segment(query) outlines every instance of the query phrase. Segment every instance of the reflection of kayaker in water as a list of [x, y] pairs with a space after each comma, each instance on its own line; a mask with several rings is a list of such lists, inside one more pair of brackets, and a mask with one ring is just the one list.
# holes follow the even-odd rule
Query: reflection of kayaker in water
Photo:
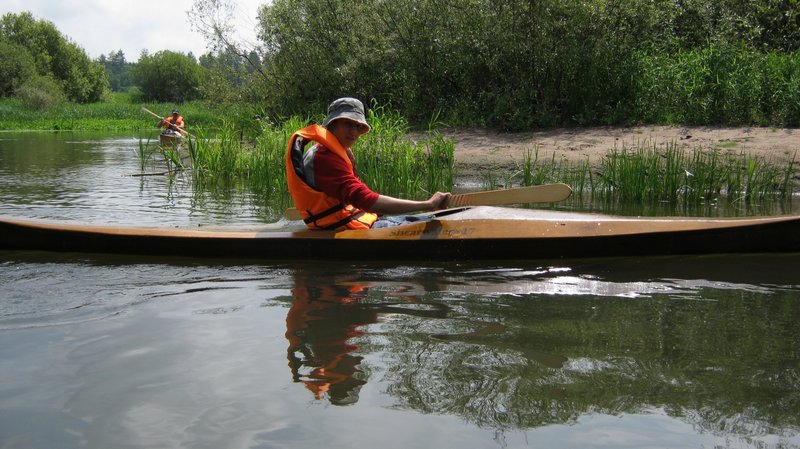
[[[294, 300], [286, 318], [287, 328], [286, 337], [289, 342], [287, 356], [294, 381], [303, 383], [318, 401], [326, 396], [333, 405], [349, 405], [357, 402], [360, 388], [367, 382], [367, 373], [358, 366], [364, 358], [354, 353], [360, 348], [351, 340], [365, 335], [361, 328], [379, 321], [380, 314], [397, 313], [430, 317], [445, 317], [446, 309], [442, 306], [416, 310], [385, 303], [381, 304], [362, 303], [373, 283], [338, 280], [331, 277], [307, 277], [298, 274], [295, 278], [295, 287], [292, 291]], [[420, 298], [415, 296], [408, 285], [394, 285], [396, 292], [386, 292], [385, 297], [402, 297], [405, 302], [418, 303]]]
[[357, 402], [359, 389], [366, 381], [358, 366], [362, 358], [351, 353], [359, 348], [348, 341], [363, 334], [357, 327], [377, 322], [377, 313], [369, 309], [356, 306], [360, 297], [366, 293], [366, 288], [354, 286], [338, 286], [333, 283], [325, 285], [310, 286], [298, 284], [292, 291], [295, 300], [287, 315], [287, 329], [286, 336], [289, 341], [288, 358], [294, 381], [303, 382], [319, 401], [326, 393], [331, 403], [337, 405], [347, 405]]

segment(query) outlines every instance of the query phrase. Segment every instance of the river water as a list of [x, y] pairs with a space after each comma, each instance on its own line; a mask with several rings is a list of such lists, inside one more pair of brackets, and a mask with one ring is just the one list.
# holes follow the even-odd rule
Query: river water
[[[324, 263], [311, 260], [291, 263], [89, 254], [0, 251], [0, 448], [309, 448], [313, 447], [452, 448], [800, 448], [800, 254], [473, 262]], [[101, 224], [186, 226], [266, 223], [275, 213], [244, 189], [198, 194], [186, 176], [129, 176], [142, 173], [136, 153], [140, 136], [29, 133], [0, 135], [0, 214]], [[144, 172], [158, 172], [157, 164]]]

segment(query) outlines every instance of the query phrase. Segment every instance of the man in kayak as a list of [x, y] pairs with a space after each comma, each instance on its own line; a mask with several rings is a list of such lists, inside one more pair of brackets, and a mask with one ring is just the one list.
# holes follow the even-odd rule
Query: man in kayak
[[159, 122], [157, 126], [158, 128], [162, 127], [166, 128], [163, 134], [175, 134], [180, 137], [186, 135], [184, 119], [180, 114], [178, 109], [172, 109], [172, 115], [163, 119]]
[[[361, 135], [368, 133], [371, 129], [365, 117], [363, 104], [358, 99], [346, 97], [335, 100], [328, 108], [328, 115], [321, 125], [311, 125], [292, 134], [287, 150], [287, 181], [290, 193], [307, 226], [312, 229], [365, 229], [383, 227], [429, 219], [428, 215], [416, 215], [379, 218], [382, 214], [403, 214], [419, 211], [432, 211], [444, 208], [451, 193], [437, 192], [425, 201], [401, 199], [379, 194], [371, 190], [356, 174], [355, 161], [351, 148], [359, 139]], [[315, 143], [306, 150], [306, 144]]]

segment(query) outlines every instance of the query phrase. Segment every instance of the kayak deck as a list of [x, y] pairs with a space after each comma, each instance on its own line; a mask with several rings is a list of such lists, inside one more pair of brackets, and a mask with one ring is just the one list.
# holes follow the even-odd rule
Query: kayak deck
[[594, 257], [762, 252], [800, 252], [800, 216], [740, 218], [643, 218], [484, 206], [441, 211], [433, 220], [380, 229], [340, 231], [310, 231], [300, 222], [285, 222], [253, 227], [226, 227], [181, 229], [92, 226], [54, 222], [0, 218], [0, 249], [31, 250], [210, 257], [276, 259], [385, 259], [389, 260], [480, 259]]

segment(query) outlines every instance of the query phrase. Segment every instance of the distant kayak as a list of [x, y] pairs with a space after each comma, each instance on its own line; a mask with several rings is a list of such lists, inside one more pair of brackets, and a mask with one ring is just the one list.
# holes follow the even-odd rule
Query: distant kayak
[[182, 142], [182, 136], [177, 132], [166, 131], [159, 135], [160, 142], [161, 148], [179, 148]]

